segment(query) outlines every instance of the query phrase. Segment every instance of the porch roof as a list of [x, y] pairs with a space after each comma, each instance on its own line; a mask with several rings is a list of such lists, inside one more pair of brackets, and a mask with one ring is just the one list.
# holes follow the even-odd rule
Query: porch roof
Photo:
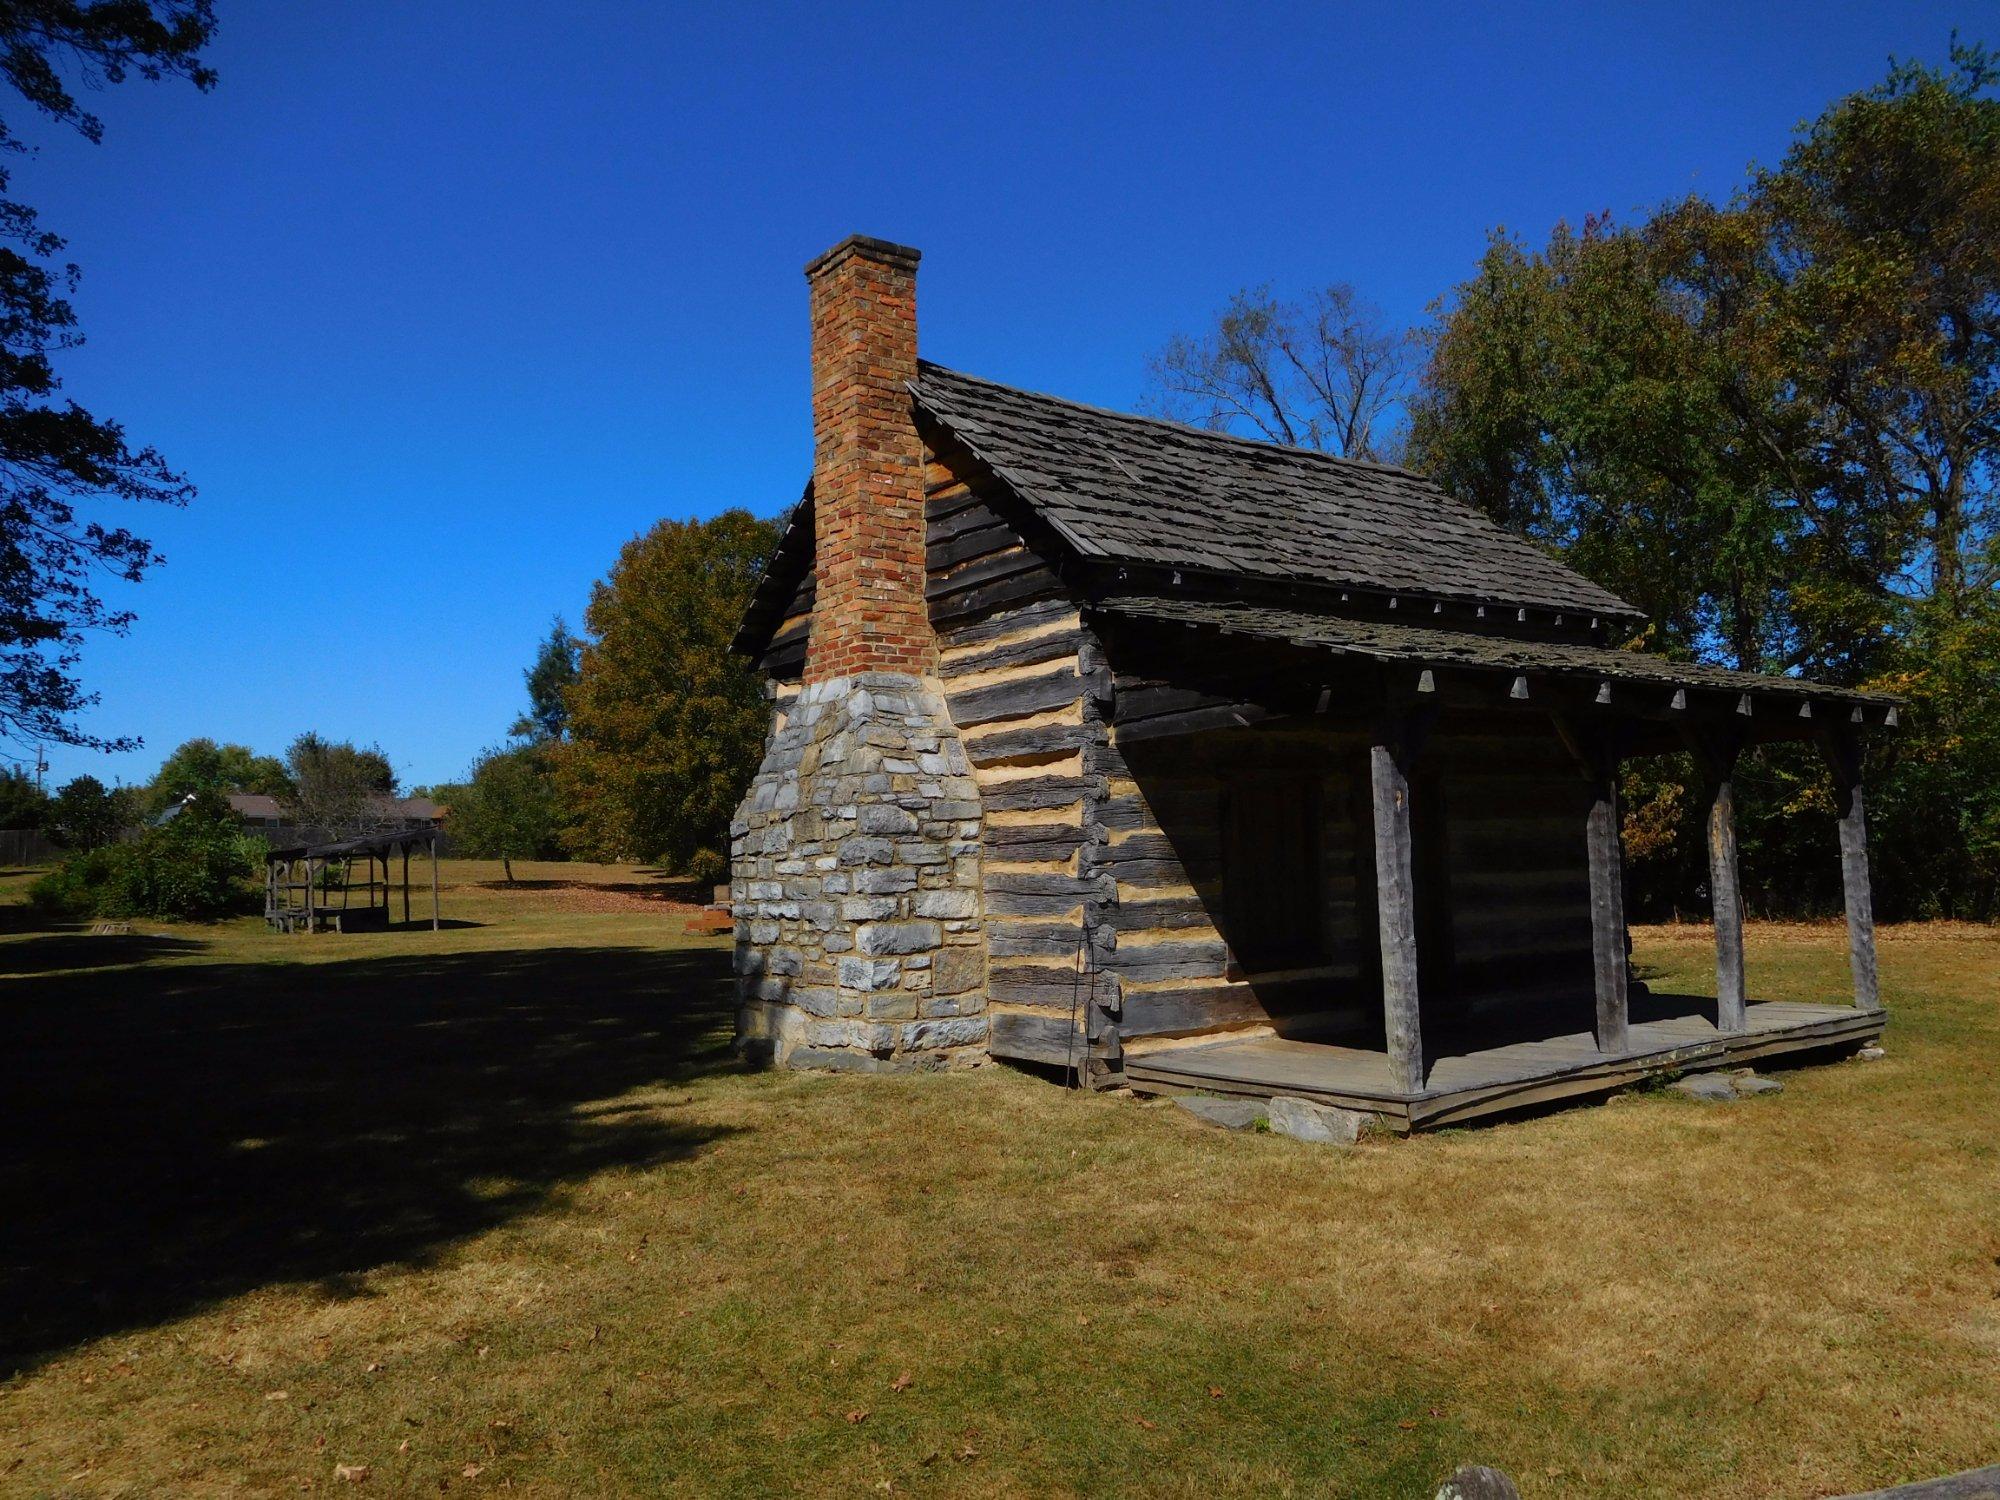
[[1883, 721], [1893, 725], [1899, 700], [1887, 694], [1835, 687], [1797, 677], [1751, 673], [1583, 643], [1529, 639], [1347, 617], [1226, 600], [1126, 594], [1103, 597], [1090, 606], [1096, 611], [1384, 661], [1556, 677], [1599, 682], [1607, 680], [1778, 698], [1802, 705], [1819, 700], [1884, 711]]

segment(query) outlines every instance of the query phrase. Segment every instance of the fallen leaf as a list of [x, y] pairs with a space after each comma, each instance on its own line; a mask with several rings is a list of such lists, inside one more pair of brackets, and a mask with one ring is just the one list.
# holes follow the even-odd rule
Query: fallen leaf
[[913, 1375], [908, 1371], [904, 1371], [890, 1383], [890, 1389], [899, 1393], [909, 1388], [913, 1381]]
[[1397, 1426], [1403, 1430], [1413, 1430], [1417, 1428], [1419, 1424], [1416, 1419], [1403, 1419], [1398, 1421]]
[[369, 1466], [364, 1464], [336, 1464], [334, 1471], [334, 1478], [351, 1484], [358, 1484], [366, 1482], [370, 1476], [371, 1471]]
[[490, 1346], [482, 1345], [476, 1349], [476, 1357], [481, 1358], [485, 1358], [488, 1354], [490, 1350]]
[[476, 1462], [468, 1462], [461, 1470], [462, 1477], [470, 1479], [478, 1477], [483, 1471], [484, 1465]]
[[871, 1413], [865, 1409], [855, 1409], [847, 1412], [845, 1418], [848, 1423], [857, 1425], [865, 1421]]
[[410, 1440], [406, 1438], [399, 1443], [397, 1450], [398, 1453], [407, 1453], [411, 1445]]
[[1221, 1399], [1224, 1394], [1223, 1388], [1219, 1386], [1212, 1386], [1208, 1388], [1208, 1393], [1211, 1399]]
[[380, 1371], [383, 1367], [380, 1361], [375, 1362], [370, 1362], [366, 1367], [366, 1373], [375, 1373]]
[[1144, 1429], [1149, 1431], [1156, 1430], [1157, 1424], [1150, 1420], [1143, 1417], [1135, 1417], [1136, 1423]]
[[264, 1398], [267, 1401], [283, 1401], [289, 1399], [289, 1392], [282, 1390], [275, 1390], [267, 1393]]

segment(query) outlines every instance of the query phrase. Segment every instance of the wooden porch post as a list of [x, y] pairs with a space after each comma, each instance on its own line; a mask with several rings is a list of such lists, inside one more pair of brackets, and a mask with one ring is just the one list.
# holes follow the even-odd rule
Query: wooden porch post
[[1747, 1031], [1743, 922], [1737, 838], [1733, 819], [1733, 772], [1710, 782], [1707, 835], [1716, 954], [1718, 1031], [1733, 1035]]
[[1630, 1051], [1628, 969], [1623, 891], [1622, 843], [1617, 794], [1617, 759], [1606, 746], [1599, 750], [1591, 779], [1591, 804], [1587, 821], [1587, 836], [1595, 1000], [1595, 1041], [1600, 1052], [1611, 1054]]
[[1850, 960], [1856, 1008], [1875, 1012], [1882, 1009], [1879, 990], [1859, 740], [1850, 730], [1836, 730], [1821, 741], [1821, 749], [1832, 771], [1836, 790], [1839, 836]]
[[1407, 1094], [1422, 1091], [1425, 1071], [1420, 1024], [1415, 895], [1413, 873], [1409, 775], [1410, 745], [1406, 716], [1392, 711], [1379, 722], [1370, 747], [1370, 774], [1378, 918], [1387, 1052], [1392, 1083]]
[[1683, 734], [1703, 777], [1708, 805], [1706, 829], [1715, 938], [1718, 1007], [1717, 1026], [1721, 1034], [1742, 1034], [1747, 1028], [1743, 918], [1738, 851], [1734, 817], [1733, 775], [1741, 751], [1742, 735], [1734, 730], [1702, 732], [1689, 728]]
[[1623, 900], [1623, 858], [1617, 781], [1621, 757], [1617, 726], [1580, 724], [1560, 710], [1551, 712], [1552, 724], [1591, 790], [1586, 832], [1595, 1002], [1594, 1038], [1599, 1051], [1608, 1054], [1630, 1052], [1627, 932]]

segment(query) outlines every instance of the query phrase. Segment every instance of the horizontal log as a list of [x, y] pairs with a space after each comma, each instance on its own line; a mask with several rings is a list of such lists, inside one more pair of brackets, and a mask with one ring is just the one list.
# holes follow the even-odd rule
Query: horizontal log
[[996, 861], [1021, 863], [1066, 861], [1077, 852], [1083, 841], [1083, 830], [1077, 825], [1046, 824], [989, 826], [983, 830], [983, 841], [988, 858]]
[[1077, 900], [1091, 899], [1110, 900], [1115, 894], [1115, 888], [1108, 877], [1083, 877], [1057, 873], [1012, 873], [996, 871], [984, 875], [983, 886], [988, 895], [1005, 894], [1067, 896]]
[[995, 555], [1022, 547], [1021, 539], [1015, 529], [995, 519], [991, 524], [963, 530], [947, 539], [931, 541], [927, 549], [926, 564], [932, 578], [946, 577], [951, 570], [986, 556]]
[[989, 1014], [988, 1049], [996, 1057], [1067, 1067], [1083, 1057], [1085, 1041], [1066, 1016], [1033, 1014], [996, 1010]]
[[1102, 779], [1073, 776], [1048, 776], [998, 783], [981, 789], [981, 799], [987, 812], [1052, 810], [1072, 807], [1102, 788]]
[[1236, 694], [1210, 691], [1150, 680], [1119, 677], [1114, 681], [1119, 707], [1115, 721], [1120, 725], [1166, 714], [1177, 714], [1192, 709], [1236, 704], [1239, 700]]
[[1070, 706], [1078, 701], [1082, 688], [1072, 662], [1065, 662], [1051, 671], [958, 692], [947, 692], [947, 708], [955, 724], [962, 730], [1007, 719], [1019, 718]]
[[1129, 722], [1121, 714], [1117, 720], [1117, 743], [1126, 746], [1152, 740], [1189, 735], [1259, 723], [1273, 716], [1269, 710], [1250, 703], [1238, 703], [1194, 708]]
[[947, 680], [1007, 668], [1077, 657], [1083, 637], [1078, 630], [1059, 630], [1020, 641], [1007, 642], [977, 653], [955, 658], [941, 667], [941, 675]]
[[925, 507], [926, 541], [931, 546], [952, 540], [967, 532], [1007, 524], [983, 495], [969, 491], [949, 497], [931, 500]]
[[1075, 959], [1084, 944], [1084, 929], [1079, 921], [1064, 922], [991, 922], [987, 924], [987, 941], [989, 958]]
[[1147, 859], [1123, 861], [1111, 866], [1100, 859], [1100, 864], [1118, 880], [1121, 889], [1200, 884], [1212, 873], [1212, 862], [1186, 862], [1175, 859]]
[[1101, 731], [1098, 726], [1086, 724], [1057, 724], [1002, 731], [963, 739], [963, 748], [974, 767], [987, 767], [1006, 761], [1026, 760], [1033, 757], [1067, 755], [1095, 741]]
[[1069, 1011], [1073, 1007], [1080, 1009], [1091, 990], [1091, 975], [1068, 967], [1060, 968], [1020, 963], [994, 965], [988, 973], [987, 992], [990, 1003]]
[[1107, 923], [1119, 932], [1214, 927], [1216, 916], [1197, 895], [1153, 898], [1123, 899], [1106, 916]]
[[1106, 798], [1100, 817], [1105, 827], [1122, 831], [1149, 829], [1154, 831], [1186, 824], [1214, 824], [1220, 819], [1220, 780], [1204, 778], [1200, 784], [1182, 788], [1146, 789], [1143, 794], [1130, 794]]
[[947, 650], [955, 650], [994, 641], [1060, 621], [1075, 619], [1075, 605], [1066, 599], [1047, 599], [1017, 608], [992, 614], [982, 619], [969, 621], [941, 631], [939, 637], [940, 646]]
[[1190, 1033], [1269, 1020], [1269, 1013], [1252, 988], [1246, 985], [1215, 984], [1152, 990], [1124, 990], [1118, 1029], [1127, 1041], [1137, 1037]]
[[1168, 833], [1134, 833], [1106, 844], [1102, 857], [1108, 865], [1119, 866], [1137, 861], [1161, 859], [1213, 863], [1220, 858], [1220, 834], [1214, 827], [1195, 827]]
[[1002, 581], [1037, 572], [1049, 574], [1048, 565], [1038, 554], [1025, 548], [968, 562], [948, 574], [936, 574], [928, 577], [925, 586], [926, 596], [935, 606], [948, 599]]
[[1068, 602], [1063, 585], [1053, 572], [1040, 568], [1019, 573], [982, 586], [941, 596], [932, 603], [930, 613], [934, 626], [940, 627], [974, 619], [1000, 609], [1053, 598]]
[[1170, 941], [1118, 946], [1104, 965], [1129, 981], [1140, 982], [1174, 979], [1220, 978], [1229, 960], [1228, 948], [1220, 939], [1187, 941]]

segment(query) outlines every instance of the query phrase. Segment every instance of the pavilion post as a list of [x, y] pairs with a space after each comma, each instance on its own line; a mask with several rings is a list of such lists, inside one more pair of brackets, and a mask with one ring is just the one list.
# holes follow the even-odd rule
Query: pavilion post
[[411, 921], [411, 903], [409, 859], [409, 846], [406, 841], [401, 847], [402, 876], [404, 919], [406, 927]]
[[1867, 1011], [1881, 1010], [1859, 741], [1850, 730], [1837, 730], [1821, 741], [1822, 751], [1834, 776], [1849, 952], [1856, 1008]]
[[436, 837], [434, 832], [428, 841], [430, 854], [432, 900], [433, 905], [432, 924], [433, 931], [439, 930], [441, 925], [439, 911], [438, 859]]
[[1376, 884], [1386, 1044], [1392, 1084], [1405, 1093], [1419, 1093], [1424, 1086], [1425, 1070], [1419, 1008], [1419, 973], [1411, 821], [1409, 768], [1413, 746], [1408, 719], [1401, 712], [1390, 712], [1379, 722], [1370, 747], [1370, 772]]

